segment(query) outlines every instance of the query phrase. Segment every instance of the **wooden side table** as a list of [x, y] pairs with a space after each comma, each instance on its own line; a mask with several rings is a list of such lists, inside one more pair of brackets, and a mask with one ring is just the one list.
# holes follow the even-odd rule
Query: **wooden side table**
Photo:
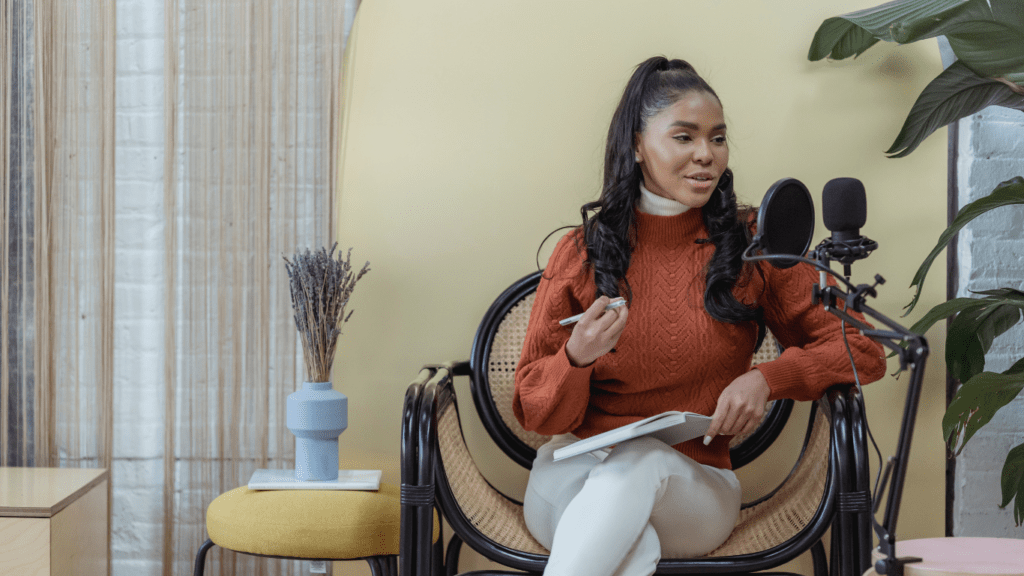
[[108, 506], [107, 497], [109, 474], [107, 469], [32, 468], [0, 467], [0, 576], [109, 576]]
[[[906, 564], [904, 568], [905, 576], [1024, 576], [1024, 540], [1000, 538], [966, 537], [955, 537], [951, 538], [932, 538], [915, 540], [897, 541], [896, 548], [898, 557], [915, 557], [922, 558], [923, 562]], [[881, 555], [876, 548], [872, 555], [872, 562], [881, 559]], [[877, 576], [877, 572], [872, 568], [865, 572], [864, 576]]]

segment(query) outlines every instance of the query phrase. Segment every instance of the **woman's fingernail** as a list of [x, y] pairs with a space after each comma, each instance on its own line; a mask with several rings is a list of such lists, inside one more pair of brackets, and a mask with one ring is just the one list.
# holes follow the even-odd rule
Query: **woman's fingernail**
[[712, 440], [712, 436], [705, 436], [703, 442], [705, 446], [709, 445]]

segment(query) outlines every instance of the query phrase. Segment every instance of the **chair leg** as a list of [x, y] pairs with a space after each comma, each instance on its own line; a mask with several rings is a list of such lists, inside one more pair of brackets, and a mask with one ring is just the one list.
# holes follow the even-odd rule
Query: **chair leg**
[[824, 549], [823, 542], [819, 539], [811, 548], [814, 576], [828, 576], [828, 566]]
[[444, 576], [446, 572], [445, 569], [444, 546], [443, 539], [439, 537], [437, 542], [432, 545], [432, 565], [431, 576]]
[[462, 544], [462, 540], [458, 535], [453, 533], [448, 545], [448, 549], [445, 559], [445, 565], [446, 569], [445, 576], [453, 576], [457, 574], [461, 548]]
[[198, 551], [196, 556], [193, 575], [196, 576], [203, 576], [205, 569], [205, 561], [206, 555], [209, 550], [214, 544], [211, 539], [207, 539], [201, 546]]

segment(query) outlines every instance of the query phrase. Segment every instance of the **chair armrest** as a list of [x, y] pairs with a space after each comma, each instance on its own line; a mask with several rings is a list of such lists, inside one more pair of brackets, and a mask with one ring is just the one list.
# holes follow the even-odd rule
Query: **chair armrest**
[[871, 500], [868, 459], [862, 394], [856, 385], [846, 384], [832, 387], [826, 394], [833, 412], [833, 441], [835, 446], [839, 493], [836, 504], [836, 517], [832, 527], [833, 539], [833, 561], [839, 565], [841, 573], [859, 574], [871, 567], [870, 558], [873, 542], [870, 526]]
[[[453, 383], [457, 362], [431, 368], [439, 373], [424, 384], [419, 401], [419, 418], [422, 425], [419, 430], [421, 439], [429, 435], [430, 453], [419, 452], [421, 475], [427, 466], [434, 471], [433, 490], [437, 505], [453, 531], [460, 539], [486, 558], [515, 569], [540, 572], [544, 567], [548, 553], [527, 531], [523, 517], [521, 503], [500, 491], [487, 481], [473, 460], [466, 444], [460, 420], [455, 388]], [[426, 545], [424, 536], [418, 536], [422, 547]]]
[[407, 389], [403, 412], [401, 473], [402, 479], [402, 518], [400, 546], [400, 575], [405, 576], [425, 576], [440, 572], [443, 568], [443, 549], [431, 545], [434, 521], [434, 509], [439, 503], [437, 499], [436, 473], [438, 413], [443, 398], [454, 397], [452, 377], [457, 369], [466, 369], [461, 365], [469, 363], [452, 362], [446, 364], [425, 366]]
[[[433, 486], [430, 475], [421, 483], [419, 474], [420, 446], [420, 430], [419, 421], [420, 403], [424, 387], [435, 375], [438, 370], [431, 368], [423, 368], [413, 382], [408, 386], [403, 406], [401, 438], [401, 517], [399, 551], [399, 568], [401, 576], [418, 576], [421, 571], [417, 568], [424, 552], [429, 555], [430, 543], [428, 534], [419, 521], [421, 510], [431, 511], [433, 507]], [[431, 525], [427, 530], [433, 530]]]

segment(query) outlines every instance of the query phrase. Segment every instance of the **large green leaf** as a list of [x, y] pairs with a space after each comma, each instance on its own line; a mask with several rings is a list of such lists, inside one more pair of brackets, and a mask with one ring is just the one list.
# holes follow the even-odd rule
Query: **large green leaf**
[[896, 0], [878, 6], [827, 19], [819, 27], [811, 44], [808, 57], [812, 62], [827, 57], [838, 59], [859, 55], [878, 40], [906, 43], [945, 34], [950, 27], [985, 16], [984, 0]]
[[953, 237], [969, 222], [993, 209], [1003, 206], [1019, 204], [1024, 204], [1024, 177], [1019, 176], [1000, 184], [988, 195], [966, 205], [959, 211], [952, 224], [940, 234], [937, 244], [921, 264], [914, 277], [910, 286], [916, 288], [912, 301], [907, 305], [905, 316], [911, 312], [919, 300], [924, 281], [933, 262]]
[[1024, 372], [1024, 356], [1023, 358], [1018, 359], [1011, 368], [1005, 371], [1004, 374], [1012, 374]]
[[1024, 52], [1021, 48], [1024, 44], [1024, 32], [1003, 22], [978, 20], [973, 22], [962, 23], [953, 27], [945, 34], [956, 57], [978, 75], [984, 77], [996, 77], [1011, 73], [1018, 73], [1024, 71]]
[[994, 19], [1004, 22], [1018, 30], [1024, 31], [1024, 0], [991, 0], [990, 3]]
[[1013, 73], [1024, 73], [1024, 0], [979, 0], [970, 4], [968, 9], [958, 15], [958, 21], [951, 26], [945, 34], [956, 57], [978, 75], [984, 77], [998, 77]]
[[908, 155], [920, 145], [935, 130], [961, 118], [971, 115], [991, 105], [995, 105], [1024, 110], [1024, 95], [1015, 93], [1007, 84], [990, 78], [982, 78], [972, 71], [961, 60], [952, 64], [926, 86], [914, 104], [893, 144], [886, 152], [896, 158]]
[[826, 20], [822, 23], [815, 35], [808, 56], [809, 60], [816, 61], [828, 56], [838, 61], [852, 56], [856, 57], [879, 41], [874, 35], [865, 29], [850, 22], [842, 17], [834, 17]]
[[1021, 308], [1024, 308], [1024, 304], [1005, 304], [991, 307], [985, 314], [984, 318], [977, 317], [972, 320], [973, 324], [966, 326], [967, 330], [973, 330], [986, 353], [990, 350], [994, 339], [1007, 331], [1019, 322], [1021, 318]]
[[[958, 36], [950, 40], [954, 52], [973, 70], [981, 76], [998, 77], [1024, 76], [1024, 33], [1024, 0], [990, 0], [992, 20], [1004, 29], [991, 31], [987, 34], [979, 34], [976, 39], [979, 46], [974, 46], [974, 38]], [[1019, 78], [1012, 81], [1022, 84]]]
[[910, 327], [909, 331], [919, 334], [923, 334], [937, 322], [950, 316], [964, 311], [987, 307], [991, 303], [979, 298], [955, 298], [934, 307], [930, 310], [919, 320]]
[[1015, 498], [1014, 513], [1015, 524], [1019, 527], [1024, 521], [1024, 444], [1020, 444], [1009, 451], [1003, 466], [1001, 476], [1002, 500], [999, 508], [1005, 508]]
[[1013, 304], [1024, 308], [1024, 292], [1011, 288], [1000, 288], [996, 289], [973, 292], [982, 296], [981, 298], [955, 298], [937, 305], [930, 310], [908, 330], [922, 335], [937, 322], [950, 316], [963, 312], [987, 308], [995, 304]]
[[1004, 333], [1019, 322], [1024, 303], [1013, 303], [1005, 304], [986, 297], [982, 302], [990, 302], [990, 306], [964, 311], [958, 314], [949, 327], [946, 344], [946, 360], [947, 368], [960, 382], [965, 382], [984, 370], [985, 354], [990, 348], [995, 337]]
[[958, 455], [973, 435], [993, 418], [997, 411], [1014, 399], [1024, 387], [1024, 374], [1007, 372], [1000, 374], [985, 371], [976, 375], [960, 387], [946, 411], [942, 420], [943, 435], [948, 448]]
[[1003, 287], [1001, 288], [976, 291], [972, 291], [972, 293], [999, 298], [1011, 302], [1024, 302], [1024, 291], [1008, 287]]
[[1024, 9], [1020, 0], [988, 0], [897, 0], [874, 7], [827, 19], [819, 27], [809, 49], [808, 57], [812, 62], [828, 57], [838, 60], [860, 55], [879, 40], [905, 44], [942, 35], [946, 36], [956, 57], [978, 75], [984, 77], [996, 77], [1015, 72], [1024, 72], [1024, 51], [1019, 49], [1024, 43]]

